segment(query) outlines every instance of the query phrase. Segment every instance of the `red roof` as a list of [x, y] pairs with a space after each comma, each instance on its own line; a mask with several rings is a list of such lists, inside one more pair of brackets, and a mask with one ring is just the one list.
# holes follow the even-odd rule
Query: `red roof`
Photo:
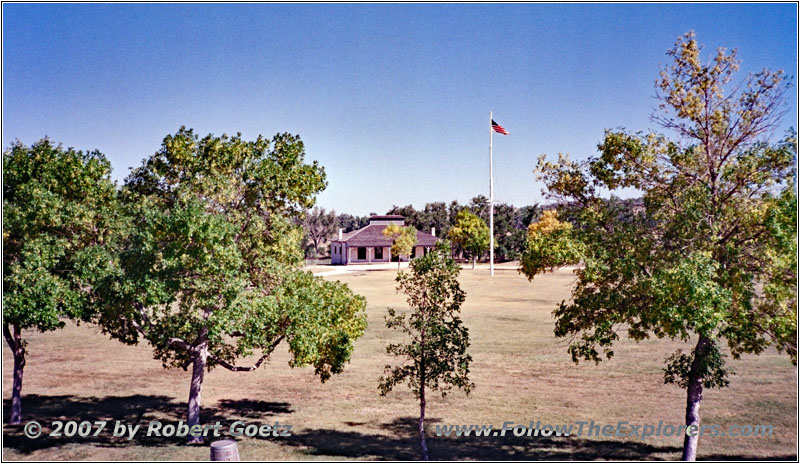
[[[390, 247], [393, 241], [383, 235], [383, 230], [388, 226], [384, 225], [368, 225], [366, 227], [344, 234], [341, 240], [332, 240], [332, 242], [345, 243], [351, 247], [363, 247], [367, 246], [371, 247], [380, 246]], [[440, 239], [428, 233], [417, 231], [417, 241], [416, 245], [425, 246], [433, 246]], [[389, 218], [397, 218], [392, 216], [383, 216]]]

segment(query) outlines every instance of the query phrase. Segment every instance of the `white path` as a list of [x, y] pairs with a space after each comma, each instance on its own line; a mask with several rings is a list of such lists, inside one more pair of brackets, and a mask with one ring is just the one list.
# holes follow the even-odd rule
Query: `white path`
[[[308, 269], [315, 269], [314, 276], [329, 276], [346, 274], [355, 272], [372, 271], [397, 271], [397, 263], [388, 263], [354, 264], [345, 266], [341, 265], [320, 265], [308, 266]], [[495, 265], [495, 270], [517, 270], [519, 267], [517, 263], [504, 263]], [[488, 273], [489, 269], [488, 264], [477, 264], [475, 270], [484, 270]], [[462, 269], [471, 270], [472, 264], [462, 264]], [[400, 269], [407, 269], [409, 262], [404, 262], [400, 264]], [[324, 270], [318, 270], [323, 267], [327, 269]]]

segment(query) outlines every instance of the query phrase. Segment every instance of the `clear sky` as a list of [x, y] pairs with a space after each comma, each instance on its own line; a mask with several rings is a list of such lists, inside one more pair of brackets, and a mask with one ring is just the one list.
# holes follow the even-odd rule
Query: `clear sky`
[[[317, 159], [328, 172], [329, 187], [318, 197], [320, 206], [354, 214], [383, 213], [394, 205], [412, 204], [418, 208], [431, 201], [466, 201], [478, 194], [488, 195], [489, 110], [512, 135], [494, 137], [496, 199], [521, 206], [542, 201], [541, 190], [532, 173], [538, 154], [565, 152], [579, 158], [594, 154], [606, 128], [657, 129], [649, 119], [655, 104], [653, 84], [676, 37], [693, 28], [708, 57], [717, 46], [738, 48], [743, 74], [766, 67], [797, 75], [797, 6], [793, 4], [447, 4], [291, 5], [263, 4], [218, 5], [212, 4], [5, 4], [3, 8], [2, 148], [6, 149], [15, 138], [29, 145], [44, 136], [79, 149], [98, 149], [111, 159], [117, 181], [159, 148], [162, 138], [185, 124], [203, 135], [241, 132], [246, 139], [287, 131], [302, 136], [309, 159]], [[784, 128], [797, 125], [796, 86], [791, 93]]]

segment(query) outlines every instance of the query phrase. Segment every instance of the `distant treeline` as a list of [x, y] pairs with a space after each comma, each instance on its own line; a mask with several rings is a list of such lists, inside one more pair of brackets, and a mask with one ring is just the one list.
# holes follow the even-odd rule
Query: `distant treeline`
[[[412, 205], [394, 206], [384, 213], [372, 213], [366, 216], [358, 216], [345, 213], [326, 212], [324, 208], [315, 208], [309, 211], [304, 223], [307, 234], [305, 246], [307, 257], [320, 257], [327, 256], [329, 252], [329, 241], [337, 235], [340, 228], [346, 233], [367, 226], [371, 215], [380, 214], [395, 214], [405, 216], [407, 225], [412, 225], [419, 230], [429, 233], [434, 229], [437, 237], [446, 237], [450, 229], [455, 223], [458, 212], [466, 208], [489, 224], [489, 201], [487, 197], [480, 195], [475, 197], [465, 206], [457, 201], [427, 203], [423, 209], [417, 210]], [[531, 222], [537, 220], [541, 210], [537, 204], [519, 207], [503, 203], [495, 203], [494, 214], [495, 235], [497, 242], [495, 253], [498, 260], [513, 260], [518, 258], [525, 245], [526, 229]], [[453, 250], [459, 255], [461, 250], [456, 246]]]
[[[330, 240], [335, 239], [340, 228], [345, 233], [368, 226], [370, 216], [378, 214], [393, 214], [405, 216], [407, 225], [412, 225], [419, 230], [429, 233], [434, 229], [437, 236], [446, 238], [450, 229], [455, 223], [457, 214], [462, 210], [467, 209], [489, 224], [489, 201], [487, 197], [480, 195], [471, 199], [469, 203], [464, 205], [455, 200], [450, 202], [431, 202], [426, 204], [423, 209], [418, 210], [411, 205], [393, 207], [384, 213], [371, 213], [365, 216], [359, 216], [316, 208], [308, 211], [303, 223], [306, 233], [304, 247], [308, 258], [328, 257]], [[494, 216], [495, 238], [497, 242], [495, 253], [497, 261], [517, 260], [524, 250], [527, 230], [530, 223], [538, 220], [542, 211], [555, 208], [561, 209], [565, 219], [576, 226], [570, 205], [553, 204], [540, 206], [536, 204], [519, 207], [505, 203], [495, 203]], [[611, 201], [618, 203], [622, 215], [629, 214], [643, 209], [643, 202], [641, 198], [623, 200], [612, 197]], [[458, 256], [462, 251], [454, 244], [454, 251]]]

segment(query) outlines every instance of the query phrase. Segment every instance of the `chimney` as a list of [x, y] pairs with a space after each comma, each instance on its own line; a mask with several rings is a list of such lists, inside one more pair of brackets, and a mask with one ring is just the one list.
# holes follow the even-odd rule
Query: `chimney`
[[431, 230], [431, 235], [435, 237], [436, 235], [436, 231], [435, 227], [432, 227]]
[[343, 233], [343, 229], [341, 228], [339, 228], [338, 231], [338, 240], [342, 240]]

